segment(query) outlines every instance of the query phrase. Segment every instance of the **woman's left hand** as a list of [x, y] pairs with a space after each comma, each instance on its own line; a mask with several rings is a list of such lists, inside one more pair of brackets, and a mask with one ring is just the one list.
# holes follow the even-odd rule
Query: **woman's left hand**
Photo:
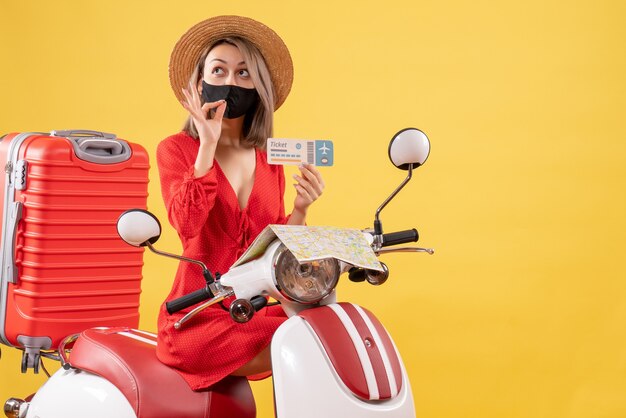
[[297, 194], [294, 203], [294, 211], [299, 211], [302, 215], [306, 215], [307, 209], [313, 202], [319, 198], [323, 191], [325, 186], [323, 179], [319, 171], [311, 164], [303, 164], [299, 166], [301, 173], [300, 177], [294, 173], [293, 178], [298, 182], [293, 186], [296, 188]]

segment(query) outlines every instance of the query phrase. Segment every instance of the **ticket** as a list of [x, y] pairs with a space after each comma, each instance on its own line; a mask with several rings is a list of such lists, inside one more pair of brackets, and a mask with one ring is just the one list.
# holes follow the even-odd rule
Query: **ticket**
[[269, 164], [282, 165], [307, 163], [317, 166], [333, 166], [333, 143], [329, 140], [312, 140], [296, 139], [274, 138], [267, 139], [267, 159]]

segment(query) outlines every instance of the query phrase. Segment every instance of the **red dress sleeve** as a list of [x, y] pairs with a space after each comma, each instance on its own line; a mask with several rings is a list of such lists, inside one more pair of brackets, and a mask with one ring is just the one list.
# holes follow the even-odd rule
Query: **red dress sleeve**
[[162, 194], [167, 210], [169, 220], [182, 238], [192, 238], [198, 235], [206, 221], [215, 202], [217, 187], [217, 180], [215, 167], [211, 168], [207, 174], [197, 179], [194, 175], [194, 164], [197, 153], [198, 145], [187, 140], [177, 141], [180, 136], [174, 136], [166, 139], [160, 143], [157, 149], [157, 162], [160, 178]]

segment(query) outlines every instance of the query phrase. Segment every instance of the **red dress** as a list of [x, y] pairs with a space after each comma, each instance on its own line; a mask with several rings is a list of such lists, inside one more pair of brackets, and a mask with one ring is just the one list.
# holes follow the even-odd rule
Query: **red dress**
[[[182, 242], [184, 256], [203, 261], [212, 272], [225, 273], [267, 224], [284, 224], [289, 218], [285, 216], [283, 199], [285, 184], [282, 166], [269, 165], [263, 152], [256, 150], [256, 166], [254, 184], [246, 207], [241, 210], [236, 194], [216, 161], [210, 171], [204, 177], [194, 178], [194, 165], [200, 142], [182, 131], [161, 141], [156, 152], [162, 191], [170, 222], [177, 231]], [[172, 315], [167, 314], [164, 304], [159, 314], [157, 356], [164, 363], [178, 370], [193, 390], [205, 388], [219, 381], [251, 360], [268, 345], [275, 330], [286, 319], [280, 307], [266, 308], [257, 313], [250, 322], [243, 324], [235, 323], [226, 312], [217, 305], [205, 310], [188, 322], [178, 331], [172, 325], [193, 307]], [[180, 297], [206, 286], [199, 266], [181, 261], [168, 300]], [[231, 301], [224, 302], [227, 308]]]

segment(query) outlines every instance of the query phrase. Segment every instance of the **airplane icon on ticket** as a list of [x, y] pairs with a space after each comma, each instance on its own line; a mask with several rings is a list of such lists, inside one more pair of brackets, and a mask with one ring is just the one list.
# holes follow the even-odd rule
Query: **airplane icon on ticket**
[[323, 142], [322, 147], [318, 148], [319, 151], [322, 151], [322, 155], [326, 155], [329, 150], [330, 152], [331, 148], [326, 147], [326, 142]]

